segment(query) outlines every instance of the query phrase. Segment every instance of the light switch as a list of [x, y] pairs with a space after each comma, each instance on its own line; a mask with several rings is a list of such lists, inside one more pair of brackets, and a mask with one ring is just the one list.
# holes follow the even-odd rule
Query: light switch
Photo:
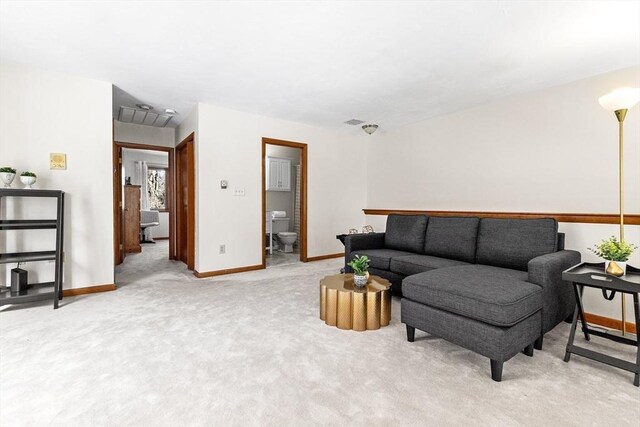
[[234, 196], [245, 196], [245, 189], [243, 188], [238, 188], [234, 189]]

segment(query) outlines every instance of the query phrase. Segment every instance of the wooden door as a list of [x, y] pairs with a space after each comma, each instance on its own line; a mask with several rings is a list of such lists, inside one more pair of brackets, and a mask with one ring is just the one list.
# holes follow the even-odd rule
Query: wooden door
[[123, 262], [125, 257], [124, 242], [123, 209], [123, 192], [122, 153], [122, 147], [121, 147], [114, 143], [113, 146], [113, 193], [114, 237], [114, 264], [118, 265]]
[[186, 263], [188, 262], [187, 253], [188, 244], [187, 239], [187, 223], [186, 219], [188, 214], [188, 201], [187, 192], [188, 190], [187, 157], [184, 149], [178, 150], [178, 197], [179, 205], [177, 206], [178, 212], [178, 259]]
[[189, 269], [194, 269], [195, 257], [195, 178], [194, 157], [193, 134], [176, 147], [176, 241], [177, 259], [185, 263]]
[[126, 253], [133, 252], [141, 252], [140, 239], [140, 186], [134, 185], [124, 185], [124, 192], [124, 245]]

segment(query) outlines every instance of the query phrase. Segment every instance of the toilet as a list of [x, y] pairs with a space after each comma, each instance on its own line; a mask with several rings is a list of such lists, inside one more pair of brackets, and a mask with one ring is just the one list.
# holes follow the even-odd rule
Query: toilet
[[286, 253], [290, 253], [293, 252], [293, 245], [297, 240], [297, 233], [289, 231], [290, 223], [290, 219], [286, 217], [273, 217], [271, 210], [266, 213], [267, 228], [266, 226], [267, 232], [270, 230], [274, 237], [274, 240], [277, 240], [282, 251]]
[[278, 239], [282, 244], [284, 248], [282, 252], [289, 253], [293, 252], [293, 245], [297, 239], [297, 232], [288, 232], [279, 232], [277, 235]]

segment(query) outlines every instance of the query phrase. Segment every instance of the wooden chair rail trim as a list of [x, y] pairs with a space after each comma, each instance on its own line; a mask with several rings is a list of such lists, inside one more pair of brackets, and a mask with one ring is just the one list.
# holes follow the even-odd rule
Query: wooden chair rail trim
[[[619, 224], [619, 214], [579, 213], [546, 213], [524, 212], [497, 212], [475, 211], [449, 211], [427, 210], [384, 209], [363, 209], [364, 215], [381, 215], [398, 214], [405, 215], [426, 214], [432, 216], [475, 216], [483, 218], [525, 219], [555, 218], [558, 222], [577, 223], [608, 224]], [[625, 225], [640, 225], [640, 214], [624, 214]]]

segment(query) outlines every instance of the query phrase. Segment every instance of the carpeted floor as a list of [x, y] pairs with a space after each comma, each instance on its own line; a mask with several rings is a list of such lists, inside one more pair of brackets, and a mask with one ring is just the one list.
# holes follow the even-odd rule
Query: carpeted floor
[[[631, 374], [574, 356], [569, 364], [562, 362], [569, 326], [564, 323], [545, 337], [545, 349], [529, 358], [521, 354], [506, 363], [502, 384], [490, 381], [489, 360], [436, 338], [417, 332], [415, 344], [406, 342], [404, 325], [399, 322], [399, 301], [394, 301], [392, 325], [379, 330], [361, 333], [331, 328], [318, 319], [318, 279], [337, 272], [342, 261], [331, 260], [198, 280], [179, 263], [168, 261], [162, 243], [129, 258], [118, 272], [118, 291], [63, 299], [61, 308], [55, 312], [48, 303], [4, 308], [0, 314], [0, 425], [5, 426], [63, 426], [362, 425], [472, 425], [495, 426], [532, 425], [582, 426], [594, 425], [636, 426], [640, 424], [640, 389], [633, 386]], [[591, 345], [633, 359], [635, 349], [596, 339]]]

